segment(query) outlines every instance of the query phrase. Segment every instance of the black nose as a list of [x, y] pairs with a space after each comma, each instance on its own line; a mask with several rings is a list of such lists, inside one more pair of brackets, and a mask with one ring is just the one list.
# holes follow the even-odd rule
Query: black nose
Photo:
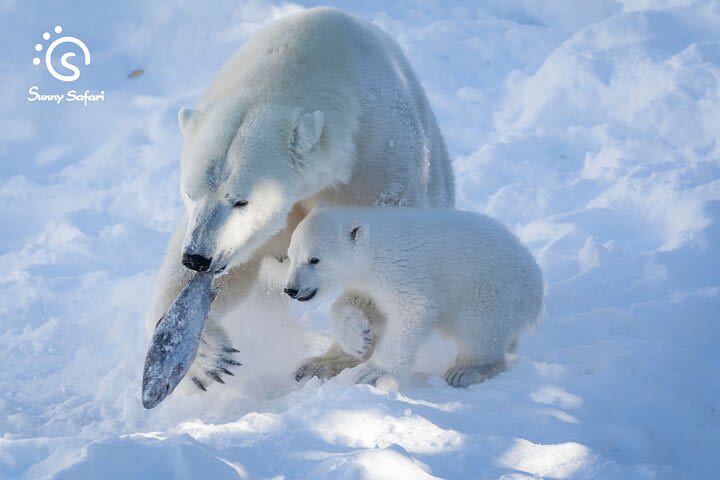
[[292, 298], [294, 298], [297, 296], [298, 292], [298, 290], [290, 288], [286, 288], [285, 287], [284, 292]]
[[195, 254], [190, 254], [184, 253], [182, 259], [182, 264], [189, 269], [194, 270], [199, 272], [208, 270], [211, 263], [211, 259]]

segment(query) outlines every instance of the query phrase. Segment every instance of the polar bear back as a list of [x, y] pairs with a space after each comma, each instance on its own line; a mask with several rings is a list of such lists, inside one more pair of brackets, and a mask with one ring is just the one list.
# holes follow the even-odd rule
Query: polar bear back
[[324, 113], [326, 131], [321, 138], [329, 159], [353, 158], [352, 176], [341, 186], [324, 191], [318, 200], [331, 204], [383, 206], [387, 205], [448, 207], [454, 205], [454, 180], [444, 141], [420, 83], [396, 42], [373, 25], [331, 8], [315, 8], [278, 20], [253, 35], [223, 67], [200, 100], [199, 109], [212, 109], [215, 105], [231, 102], [238, 105], [225, 110], [232, 112], [230, 122], [237, 122], [236, 111], [260, 103], [296, 106], [308, 112], [319, 110]]
[[393, 292], [427, 296], [441, 315], [466, 315], [492, 308], [506, 309], [498, 314], [508, 320], [516, 319], [518, 324], [531, 325], [537, 321], [542, 310], [543, 286], [542, 273], [529, 250], [503, 225], [490, 217], [477, 213], [445, 209], [393, 208], [376, 209], [362, 208], [331, 208], [318, 210], [305, 220], [310, 226], [304, 235], [312, 235], [313, 229], [328, 229], [330, 225], [359, 226], [366, 231], [368, 260], [379, 281], [369, 287], [380, 295]]

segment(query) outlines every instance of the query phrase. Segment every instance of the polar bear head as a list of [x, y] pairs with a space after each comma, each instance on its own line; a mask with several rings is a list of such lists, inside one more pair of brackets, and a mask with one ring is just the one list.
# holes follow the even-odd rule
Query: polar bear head
[[352, 209], [334, 208], [336, 209], [316, 209], [300, 223], [293, 233], [288, 253], [290, 265], [285, 291], [289, 296], [300, 301], [310, 300], [320, 291], [330, 290], [345, 283], [359, 280], [368, 270], [370, 262], [368, 239], [368, 226], [362, 222], [353, 220], [352, 214], [344, 215]]
[[183, 264], [194, 270], [220, 272], [229, 266], [244, 262], [273, 235], [285, 227], [287, 217], [295, 203], [325, 187], [321, 169], [327, 167], [324, 157], [324, 114], [320, 111], [304, 111], [300, 108], [273, 104], [247, 105], [237, 101], [223, 101], [198, 110], [182, 108], [177, 116], [185, 141], [181, 164], [181, 189], [188, 216], [188, 222], [183, 248]]

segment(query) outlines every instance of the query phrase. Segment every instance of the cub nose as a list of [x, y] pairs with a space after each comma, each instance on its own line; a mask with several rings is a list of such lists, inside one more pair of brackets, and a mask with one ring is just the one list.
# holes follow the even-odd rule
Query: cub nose
[[296, 289], [288, 288], [284, 288], [284, 292], [292, 298], [294, 298], [297, 296], [298, 292], [298, 290]]
[[200, 255], [184, 253], [182, 259], [182, 264], [186, 267], [192, 270], [200, 272], [208, 270], [211, 263], [211, 258], [206, 258]]

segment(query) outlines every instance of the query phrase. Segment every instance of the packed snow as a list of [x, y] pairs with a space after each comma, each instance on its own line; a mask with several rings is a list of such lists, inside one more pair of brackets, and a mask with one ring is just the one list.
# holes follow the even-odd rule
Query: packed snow
[[[508, 224], [534, 252], [547, 280], [545, 320], [522, 340], [507, 372], [469, 389], [451, 389], [440, 377], [454, 356], [451, 342], [433, 337], [417, 360], [416, 374], [393, 392], [350, 383], [344, 374], [329, 382], [295, 383], [291, 372], [305, 356], [321, 352], [329, 342], [328, 303], [287, 304], [272, 283], [260, 287], [256, 299], [225, 319], [242, 364], [225, 385], [212, 385], [206, 394], [184, 385], [154, 410], [143, 410], [140, 395], [143, 362], [149, 339], [143, 320], [167, 240], [183, 209], [178, 187], [180, 136], [175, 114], [182, 105], [192, 105], [220, 66], [257, 28], [310, 4], [251, 2], [53, 2], [0, 0], [0, 231], [0, 359], [0, 478], [40, 479], [214, 478], [390, 478], [712, 478], [720, 468], [720, 355], [715, 345], [720, 328], [720, 3], [688, 0], [500, 0], [456, 2], [340, 1], [335, 5], [381, 26], [400, 43], [423, 82], [454, 159], [459, 208], [485, 212]], [[34, 45], [56, 25], [87, 43], [93, 62], [70, 87], [32, 64]], [[70, 103], [28, 102], [29, 87], [47, 94], [69, 90], [104, 92], [104, 102]]]

